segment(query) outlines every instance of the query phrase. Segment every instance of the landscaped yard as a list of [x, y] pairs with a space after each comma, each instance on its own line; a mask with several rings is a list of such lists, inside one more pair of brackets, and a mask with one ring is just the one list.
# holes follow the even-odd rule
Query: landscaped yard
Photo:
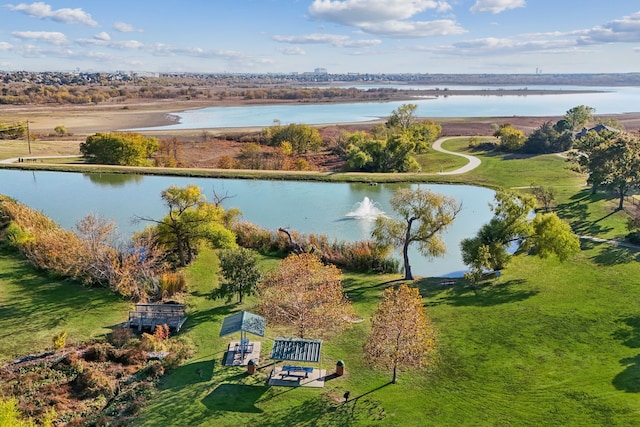
[[[245, 425], [278, 426], [394, 425], [415, 426], [566, 426], [637, 425], [640, 419], [640, 328], [640, 252], [583, 239], [581, 254], [568, 262], [518, 255], [497, 280], [475, 291], [462, 280], [444, 288], [438, 278], [426, 278], [412, 283], [420, 288], [427, 312], [438, 329], [438, 358], [429, 370], [400, 374], [397, 384], [390, 384], [391, 371], [374, 371], [361, 351], [370, 325], [369, 319], [384, 288], [398, 283], [399, 276], [344, 274], [344, 288], [363, 322], [354, 324], [343, 334], [324, 341], [321, 367], [331, 373], [339, 359], [345, 361], [346, 375], [328, 380], [323, 389], [270, 387], [265, 384], [271, 368], [268, 358], [273, 339], [288, 332], [267, 326], [258, 373], [248, 376], [245, 369], [224, 367], [222, 361], [228, 343], [238, 337], [218, 337], [223, 318], [240, 310], [254, 311], [255, 298], [247, 298], [242, 306], [208, 298], [217, 281], [217, 260], [213, 252], [205, 251], [187, 271], [190, 295], [186, 303], [189, 317], [180, 334], [195, 343], [196, 355], [161, 379], [158, 391], [136, 418], [137, 426], [230, 426]], [[53, 335], [66, 328], [70, 342], [104, 334], [110, 327], [125, 320], [129, 304], [103, 290], [85, 288], [38, 274], [13, 254], [2, 252], [0, 258], [0, 361], [6, 361], [20, 354], [42, 351], [50, 346]], [[578, 233], [601, 237], [620, 237], [625, 234], [623, 212], [614, 212], [616, 202], [590, 193], [558, 156], [541, 156], [531, 159], [512, 159], [482, 153], [483, 165], [465, 179], [510, 187], [554, 184], [559, 213], [571, 222]], [[265, 257], [260, 260], [264, 268], [273, 267], [279, 260]], [[344, 404], [344, 391], [350, 391], [350, 400]], [[444, 147], [451, 150], [463, 140]]]

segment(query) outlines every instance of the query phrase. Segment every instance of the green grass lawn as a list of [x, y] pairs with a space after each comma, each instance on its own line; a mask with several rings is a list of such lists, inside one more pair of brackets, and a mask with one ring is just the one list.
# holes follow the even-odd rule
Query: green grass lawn
[[123, 300], [108, 290], [101, 288], [87, 288], [36, 272], [31, 266], [19, 258], [17, 254], [0, 249], [0, 363], [22, 355], [41, 352], [52, 348], [52, 337], [66, 329], [68, 343], [80, 342], [109, 333], [112, 327], [126, 321], [131, 304]]
[[[401, 374], [398, 384], [388, 384], [392, 374], [373, 370], [361, 354], [369, 324], [368, 320], [391, 276], [345, 275], [344, 286], [359, 315], [366, 319], [341, 335], [324, 341], [322, 367], [332, 372], [338, 359], [345, 360], [347, 375], [327, 381], [324, 389], [269, 387], [265, 382], [270, 369], [269, 350], [273, 339], [281, 333], [268, 327], [258, 374], [250, 377], [243, 369], [222, 367], [221, 362], [230, 337], [218, 338], [222, 319], [240, 309], [252, 310], [253, 298], [241, 306], [205, 298], [215, 281], [211, 272], [214, 258], [200, 258], [190, 269], [194, 295], [185, 332], [198, 346], [198, 355], [164, 379], [159, 391], [139, 418], [139, 425], [225, 426], [240, 425], [443, 425], [634, 425], [640, 417], [640, 307], [634, 302], [640, 300], [638, 253], [599, 245], [586, 245], [578, 258], [566, 264], [520, 255], [497, 281], [476, 293], [462, 283], [443, 289], [435, 278], [416, 282], [424, 297], [425, 307], [437, 326], [439, 347], [436, 364], [427, 371]], [[342, 405], [340, 396], [349, 389], [353, 401]]]
[[[397, 426], [568, 426], [639, 425], [640, 417], [640, 252], [583, 240], [581, 254], [565, 263], [528, 256], [516, 256], [498, 280], [476, 292], [462, 282], [444, 289], [434, 277], [413, 282], [422, 292], [425, 307], [437, 327], [438, 351], [433, 366], [425, 371], [401, 373], [397, 384], [390, 384], [391, 372], [374, 370], [363, 356], [362, 347], [368, 333], [369, 321], [384, 288], [400, 276], [345, 274], [343, 284], [363, 323], [355, 323], [345, 332], [323, 342], [322, 367], [332, 373], [337, 360], [345, 360], [346, 376], [331, 378], [322, 389], [270, 387], [265, 384], [271, 368], [269, 353], [274, 338], [287, 332], [268, 326], [257, 374], [248, 376], [243, 368], [225, 368], [221, 363], [229, 341], [239, 337], [218, 337], [223, 318], [240, 310], [254, 311], [256, 300], [251, 296], [241, 305], [207, 298], [217, 283], [217, 259], [213, 252], [204, 252], [187, 270], [190, 294], [187, 303], [189, 317], [180, 334], [195, 344], [195, 356], [163, 378], [156, 393], [135, 421], [139, 426]], [[54, 334], [66, 328], [72, 341], [104, 334], [111, 326], [125, 320], [129, 304], [101, 289], [88, 289], [38, 274], [12, 254], [0, 251], [0, 362], [21, 354], [46, 350]], [[532, 184], [554, 187], [558, 212], [581, 234], [613, 238], [626, 234], [624, 212], [615, 211], [616, 200], [601, 194], [593, 195], [582, 185], [584, 178], [567, 169], [563, 159], [554, 155], [523, 158], [473, 152], [482, 158], [483, 164], [469, 175], [453, 178], [496, 187], [525, 187]], [[466, 141], [456, 140], [445, 143], [445, 149], [465, 151]], [[264, 268], [273, 267], [279, 260], [265, 257], [260, 260]], [[348, 389], [352, 399], [344, 405], [342, 395]]]

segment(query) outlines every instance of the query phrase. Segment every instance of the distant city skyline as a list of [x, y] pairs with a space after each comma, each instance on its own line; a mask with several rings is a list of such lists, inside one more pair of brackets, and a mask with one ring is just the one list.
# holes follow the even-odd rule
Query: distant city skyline
[[331, 73], [623, 73], [640, 72], [640, 6], [628, 0], [361, 0], [187, 0], [183, 1], [155, 0], [93, 2], [48, 1], [0, 3], [0, 70], [17, 71], [108, 71], [230, 73], [301, 73], [322, 70]]

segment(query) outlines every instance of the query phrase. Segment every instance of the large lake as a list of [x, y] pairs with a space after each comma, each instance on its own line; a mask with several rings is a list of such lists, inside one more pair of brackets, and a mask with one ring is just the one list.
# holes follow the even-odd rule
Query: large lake
[[[374, 202], [377, 209], [392, 215], [389, 200], [395, 190], [401, 187], [416, 187], [409, 184], [381, 185], [270, 181], [172, 177], [114, 174], [89, 174], [9, 170], [0, 170], [0, 192], [44, 213], [66, 228], [72, 229], [80, 218], [93, 213], [115, 221], [124, 237], [144, 227], [144, 223], [132, 224], [131, 220], [135, 215], [160, 219], [167, 213], [159, 194], [173, 184], [183, 187], [189, 184], [198, 185], [211, 201], [214, 192], [234, 196], [224, 201], [225, 208], [238, 207], [243, 213], [243, 219], [271, 230], [284, 227], [304, 233], [320, 233], [336, 239], [351, 241], [369, 239], [373, 221], [366, 219], [355, 219], [349, 216], [367, 198]], [[464, 238], [474, 236], [480, 226], [490, 220], [491, 214], [488, 204], [493, 200], [494, 191], [485, 188], [456, 185], [422, 185], [423, 188], [453, 196], [463, 204], [463, 209], [445, 236], [448, 253], [444, 258], [427, 260], [414, 250], [410, 254], [413, 273], [420, 276], [452, 277], [461, 276], [466, 269], [460, 255], [459, 242]]]
[[[409, 101], [348, 103], [340, 104], [307, 104], [303, 103], [284, 105], [226, 107], [213, 107], [186, 111], [175, 113], [178, 122], [172, 125], [149, 128], [156, 130], [240, 127], [262, 127], [271, 126], [276, 120], [282, 123], [326, 124], [368, 121], [386, 117], [395, 109], [408, 102], [418, 104], [417, 116], [430, 118], [453, 117], [555, 116], [564, 115], [569, 109], [578, 105], [587, 105], [594, 108], [596, 114], [615, 114], [640, 111], [640, 87], [565, 87], [529, 86], [531, 90], [537, 89], [594, 90], [601, 91], [596, 93], [575, 93], [515, 96], [516, 95], [494, 95], [488, 96], [472, 95], [440, 96], [436, 98], [416, 98]], [[491, 89], [486, 87], [463, 87], [467, 89]], [[498, 89], [492, 87], [493, 93], [499, 94]], [[520, 87], [504, 87], [504, 89], [517, 89]], [[450, 86], [451, 89], [461, 89], [457, 86]], [[434, 87], [422, 87], [429, 90]], [[420, 87], [410, 86], [416, 89]]]

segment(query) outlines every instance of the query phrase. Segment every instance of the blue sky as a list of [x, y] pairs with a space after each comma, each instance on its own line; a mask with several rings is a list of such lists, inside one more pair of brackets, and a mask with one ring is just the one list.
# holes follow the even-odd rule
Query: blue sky
[[322, 67], [333, 73], [535, 73], [537, 69], [544, 73], [640, 72], [640, 3], [634, 0], [249, 0], [152, 0], [52, 1], [0, 3], [0, 69], [38, 71], [149, 71], [262, 73], [271, 72], [307, 72]]

